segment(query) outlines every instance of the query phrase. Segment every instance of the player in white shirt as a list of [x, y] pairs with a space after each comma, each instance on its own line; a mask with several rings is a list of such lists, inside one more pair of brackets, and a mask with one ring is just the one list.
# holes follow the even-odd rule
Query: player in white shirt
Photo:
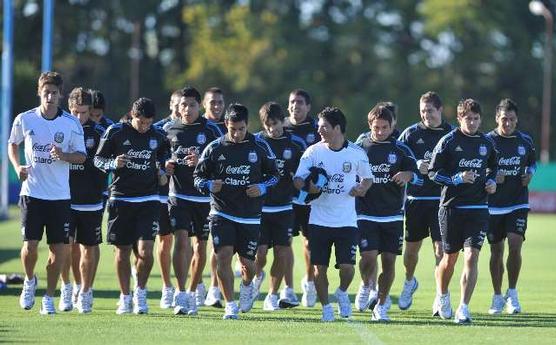
[[309, 147], [303, 155], [294, 178], [294, 184], [297, 189], [302, 189], [306, 184], [305, 180], [311, 173], [311, 168], [320, 168], [325, 170], [328, 176], [328, 182], [320, 189], [313, 182], [309, 182], [308, 192], [314, 194], [322, 192], [319, 198], [311, 202], [311, 211], [309, 221], [309, 244], [311, 255], [311, 262], [315, 269], [315, 283], [318, 296], [323, 308], [322, 322], [334, 321], [334, 311], [328, 299], [328, 283], [327, 272], [333, 243], [335, 247], [336, 265], [340, 272], [340, 285], [335, 294], [338, 301], [338, 310], [341, 317], [347, 318], [351, 316], [351, 305], [347, 290], [353, 278], [358, 236], [355, 197], [364, 195], [371, 185], [372, 175], [367, 156], [362, 149], [345, 139], [346, 118], [339, 108], [326, 107], [318, 115], [318, 131], [322, 139], [319, 143]]
[[[35, 300], [34, 296], [37, 285], [35, 270], [38, 253], [38, 244], [46, 227], [47, 242], [49, 246], [49, 258], [47, 264], [47, 286], [46, 293], [42, 300], [41, 314], [55, 314], [53, 298], [61, 268], [65, 259], [64, 244], [68, 244], [68, 235], [70, 219], [70, 203], [69, 168], [70, 164], [82, 164], [86, 158], [82, 126], [77, 118], [63, 111], [58, 107], [61, 97], [63, 81], [61, 75], [55, 72], [46, 72], [41, 74], [38, 81], [38, 95], [40, 99], [40, 106], [18, 115], [14, 121], [9, 140], [9, 158], [22, 184], [19, 204], [21, 211], [23, 246], [21, 252], [21, 258], [25, 272], [25, 280], [20, 299], [20, 306], [24, 309], [32, 309]], [[20, 162], [19, 148], [23, 142], [25, 163]]]

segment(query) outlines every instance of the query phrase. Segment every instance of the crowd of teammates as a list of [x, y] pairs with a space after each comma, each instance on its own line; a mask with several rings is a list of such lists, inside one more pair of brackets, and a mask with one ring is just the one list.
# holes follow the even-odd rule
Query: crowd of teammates
[[[372, 321], [389, 321], [390, 290], [395, 278], [395, 259], [403, 253], [405, 279], [397, 305], [402, 311], [410, 308], [419, 284], [414, 274], [423, 240], [430, 236], [435, 260], [436, 295], [432, 308], [433, 316], [463, 324], [472, 322], [468, 306], [477, 281], [479, 252], [486, 238], [491, 247], [490, 268], [493, 290], [490, 314], [521, 312], [516, 288], [521, 265], [521, 250], [527, 226], [529, 184], [536, 168], [535, 151], [531, 137], [517, 129], [518, 107], [511, 99], [501, 99], [495, 111], [496, 128], [484, 135], [480, 130], [482, 111], [478, 101], [466, 98], [457, 105], [457, 128], [442, 118], [443, 105], [439, 95], [429, 90], [419, 100], [420, 121], [399, 133], [396, 128], [396, 106], [390, 102], [378, 102], [367, 115], [368, 129], [353, 144], [345, 136], [347, 120], [340, 108], [326, 107], [312, 118], [310, 93], [298, 88], [289, 93], [287, 112], [276, 102], [267, 102], [258, 110], [262, 130], [255, 134], [248, 133], [249, 113], [246, 107], [236, 102], [225, 107], [223, 90], [213, 87], [202, 96], [193, 86], [174, 91], [170, 99], [170, 116], [153, 124], [156, 112], [152, 99], [139, 98], [117, 124], [104, 117], [105, 99], [100, 91], [77, 87], [68, 94], [68, 113], [60, 109], [64, 85], [60, 73], [44, 72], [38, 79], [39, 106], [16, 116], [9, 140], [9, 158], [22, 183], [20, 200], [23, 246], [20, 254], [26, 276], [19, 301], [22, 308], [30, 310], [35, 304], [37, 249], [45, 228], [49, 253], [46, 272], [47, 286], [39, 313], [56, 314], [53, 298], [58, 280], [62, 280], [58, 311], [92, 312], [94, 281], [99, 261], [103, 212], [108, 212], [106, 241], [115, 247], [115, 264], [120, 293], [116, 314], [148, 314], [147, 285], [154, 261], [155, 242], [162, 280], [160, 308], [172, 308], [176, 315], [196, 315], [200, 306], [224, 307], [224, 319], [235, 319], [252, 308], [265, 278], [269, 283], [262, 310], [271, 311], [299, 306], [312, 307], [320, 300], [323, 322], [352, 317], [352, 304], [347, 291], [354, 278], [358, 248], [360, 283], [354, 303], [359, 312], [370, 310]], [[294, 290], [292, 239], [302, 233], [305, 273], [301, 285], [301, 303]], [[459, 306], [452, 312], [449, 286], [460, 251], [464, 257]], [[329, 298], [328, 271], [333, 246], [340, 283], [334, 294], [339, 307], [336, 314]], [[240, 265], [239, 304], [234, 299], [234, 274], [231, 263], [236, 253]], [[502, 295], [505, 239], [509, 249], [507, 260], [508, 290]], [[201, 277], [209, 260], [212, 279], [207, 290]], [[268, 277], [264, 269], [270, 248], [274, 254]], [[24, 160], [20, 159], [20, 145], [24, 145]]]

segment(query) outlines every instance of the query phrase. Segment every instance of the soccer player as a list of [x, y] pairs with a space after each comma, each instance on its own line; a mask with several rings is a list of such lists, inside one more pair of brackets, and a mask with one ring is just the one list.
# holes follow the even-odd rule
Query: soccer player
[[[111, 191], [108, 207], [108, 226], [107, 241], [115, 246], [115, 265], [121, 292], [116, 314], [123, 314], [133, 312], [137, 314], [148, 314], [147, 293], [147, 283], [153, 263], [153, 247], [154, 239], [159, 229], [159, 205], [158, 184], [164, 184], [165, 173], [162, 169], [167, 158], [168, 144], [164, 133], [152, 125], [155, 114], [154, 102], [147, 98], [139, 98], [132, 105], [130, 122], [114, 124], [105, 133], [100, 143], [94, 161], [96, 166], [106, 172], [113, 171], [114, 181], [111, 185]], [[137, 243], [137, 284], [132, 298], [130, 290], [130, 277], [131, 271], [130, 254], [135, 243]]]
[[[174, 294], [175, 290], [171, 281], [171, 270], [173, 238], [170, 222], [168, 203], [168, 198], [169, 184], [159, 185], [160, 205], [158, 242], [157, 247], [157, 256], [159, 263], [163, 285], [161, 292], [161, 297], [159, 305], [162, 309], [172, 308], [174, 301]], [[171, 95], [169, 106], [170, 114], [153, 125], [161, 130], [166, 124], [174, 122], [180, 118], [179, 107], [182, 91], [176, 89]]]
[[[247, 132], [248, 116], [248, 109], [240, 104], [231, 104], [226, 111], [225, 122], [228, 133], [209, 144], [203, 152], [195, 170], [195, 185], [202, 193], [211, 195], [211, 207], [209, 221], [209, 226], [217, 259], [217, 276], [226, 302], [224, 319], [237, 319], [239, 310], [247, 313], [252, 307], [256, 291], [252, 281], [255, 273], [255, 265], [254, 261], [257, 249], [260, 231], [260, 221], [263, 202], [267, 189], [278, 182], [278, 174], [274, 154], [266, 142]], [[234, 277], [231, 265], [232, 256], [237, 252], [242, 266], [242, 277], [240, 285], [240, 302], [239, 309], [234, 299]]]
[[[167, 174], [171, 175], [169, 195], [169, 209], [171, 229], [169, 233], [174, 233], [175, 243], [173, 255], [173, 266], [176, 277], [178, 289], [174, 295], [174, 314], [197, 315], [197, 305], [196, 296], [198, 283], [201, 279], [202, 274], [206, 261], [206, 249], [209, 232], [207, 219], [210, 208], [210, 197], [201, 194], [194, 186], [193, 174], [199, 155], [210, 142], [222, 136], [217, 126], [199, 115], [201, 96], [195, 88], [187, 87], [181, 91], [179, 106], [180, 121], [170, 122], [163, 127], [171, 146], [171, 157], [166, 163]], [[188, 292], [185, 285], [191, 259], [189, 237], [191, 237], [193, 244], [193, 256], [195, 265], [191, 265], [191, 278]]]
[[438, 211], [440, 196], [440, 185], [434, 182], [428, 178], [428, 169], [433, 150], [440, 139], [454, 128], [442, 119], [442, 101], [437, 93], [430, 91], [422, 95], [419, 102], [419, 109], [421, 121], [405, 129], [398, 139], [410, 148], [415, 155], [420, 176], [423, 180], [423, 185], [409, 184], [407, 190], [407, 197], [405, 205], [405, 237], [406, 245], [404, 253], [405, 279], [402, 291], [399, 296], [398, 305], [400, 309], [405, 310], [412, 306], [413, 296], [419, 285], [414, 275], [418, 260], [419, 251], [425, 238], [430, 236], [433, 244], [433, 252], [436, 260], [435, 273], [443, 254], [438, 218]]
[[[302, 89], [295, 89], [290, 92], [288, 102], [288, 111], [290, 116], [286, 119], [285, 128], [287, 132], [303, 139], [307, 147], [320, 141], [321, 139], [317, 129], [317, 121], [309, 115], [311, 108], [311, 98], [308, 92]], [[312, 307], [316, 304], [317, 296], [314, 281], [314, 269], [310, 259], [310, 252], [308, 238], [308, 226], [310, 207], [296, 197], [293, 201], [294, 219], [294, 223], [293, 236], [298, 236], [300, 229], [303, 236], [303, 247], [305, 266], [305, 275], [301, 282], [302, 294], [301, 304], [306, 307]], [[291, 262], [287, 267], [284, 278], [285, 282], [285, 287], [282, 291], [280, 296], [281, 300], [295, 306], [299, 303], [293, 289], [293, 265], [294, 259], [293, 254], [288, 254]]]
[[464, 266], [460, 282], [461, 292], [460, 303], [453, 321], [459, 324], [467, 324], [472, 321], [468, 306], [477, 280], [479, 253], [487, 233], [489, 220], [487, 195], [496, 192], [497, 155], [493, 142], [479, 131], [481, 120], [481, 108], [478, 102], [472, 99], [464, 99], [457, 105], [457, 119], [460, 125], [441, 139], [434, 149], [429, 168], [429, 178], [442, 185], [439, 215], [439, 221], [444, 253], [437, 269], [437, 294], [433, 307], [433, 314], [445, 319], [451, 318], [452, 312], [448, 288], [460, 250], [464, 251]]
[[98, 247], [102, 240], [101, 225], [103, 214], [103, 195], [106, 178], [105, 174], [94, 166], [93, 159], [105, 129], [90, 119], [89, 114], [92, 102], [90, 93], [84, 89], [79, 87], [72, 90], [68, 99], [70, 113], [78, 118], [83, 128], [87, 159], [83, 164], [70, 164], [70, 171], [71, 211], [69, 255], [65, 268], [62, 273], [62, 279], [65, 284], [62, 288], [59, 310], [68, 311], [73, 308], [72, 287], [69, 278], [70, 262], [74, 268], [73, 273], [77, 292], [76, 307], [80, 313], [88, 313], [92, 311], [93, 299], [92, 287], [95, 275], [100, 252]]
[[[521, 265], [521, 250], [525, 235], [529, 207], [528, 202], [528, 185], [536, 169], [535, 149], [531, 137], [516, 128], [518, 121], [518, 108], [515, 102], [509, 99], [502, 99], [496, 108], [496, 129], [487, 134], [494, 142], [499, 153], [497, 183], [497, 192], [489, 197], [490, 224], [488, 238], [491, 250], [490, 269], [494, 293], [489, 314], [496, 314], [501, 313], [505, 306], [508, 313], [512, 314], [521, 312], [516, 287]], [[508, 274], [508, 289], [505, 296], [502, 296], [501, 288], [504, 271], [504, 244], [506, 237], [508, 241], [508, 255], [506, 263]]]
[[403, 213], [402, 209], [405, 193], [405, 188], [408, 183], [417, 184], [423, 184], [422, 180], [417, 174], [416, 162], [413, 153], [407, 146], [392, 137], [394, 118], [392, 113], [386, 106], [379, 103], [368, 113], [368, 122], [371, 133], [363, 136], [355, 143], [365, 150], [373, 175], [373, 183], [365, 195], [356, 199], [357, 221], [359, 232], [359, 247], [361, 255], [359, 266], [362, 279], [356, 298], [356, 307], [362, 312], [369, 307], [371, 290], [370, 279], [377, 266], [377, 255], [381, 255], [382, 272], [378, 278], [378, 303], [373, 307], [372, 321], [389, 321], [388, 311], [390, 307], [389, 298], [389, 292], [395, 276], [395, 266], [396, 256], [401, 254], [403, 242]]
[[115, 123], [112, 120], [104, 115], [106, 104], [104, 96], [102, 92], [98, 90], [91, 90], [90, 92], [92, 96], [92, 107], [90, 112], [90, 116], [91, 120], [102, 126], [105, 130], [111, 125]]
[[[205, 111], [203, 117], [217, 125], [220, 130], [224, 135], [227, 131], [224, 121], [224, 116], [225, 105], [223, 91], [217, 87], [211, 87], [205, 91], [203, 99], [203, 107]], [[211, 267], [211, 284], [207, 292], [205, 293], [206, 289], [201, 279], [198, 285], [196, 296], [198, 306], [205, 305], [220, 308], [222, 307], [221, 301], [221, 294], [216, 273], [217, 265], [216, 254], [214, 250], [212, 250], [210, 263]], [[192, 265], [196, 265], [194, 257], [192, 260]], [[207, 298], [203, 301], [205, 297]]]
[[341, 110], [333, 107], [326, 107], [318, 115], [318, 131], [322, 141], [309, 147], [303, 154], [294, 178], [295, 187], [301, 190], [305, 184], [305, 180], [311, 173], [311, 168], [320, 168], [327, 172], [328, 181], [322, 188], [318, 188], [313, 182], [309, 182], [309, 193], [323, 192], [318, 198], [312, 201], [309, 222], [309, 242], [312, 266], [314, 264], [316, 289], [322, 306], [322, 321], [329, 322], [335, 319], [333, 308], [328, 299], [328, 281], [327, 274], [332, 246], [335, 246], [336, 266], [339, 270], [340, 284], [335, 293], [338, 304], [339, 315], [344, 318], [351, 317], [352, 309], [347, 290], [353, 278], [358, 235], [355, 197], [365, 195], [372, 182], [372, 175], [367, 156], [361, 148], [345, 139], [346, 119]]
[[[264, 130], [256, 135], [268, 143], [275, 154], [277, 167], [280, 174], [280, 179], [278, 183], [267, 191], [262, 211], [261, 226], [261, 234], [255, 262], [256, 266], [256, 275], [254, 279], [255, 287], [258, 294], [262, 282], [265, 276], [264, 268], [269, 248], [273, 248], [274, 257], [270, 272], [269, 291], [264, 301], [263, 310], [274, 311], [280, 308], [293, 307], [299, 304], [290, 305], [289, 300], [279, 300], [278, 291], [286, 266], [294, 264], [288, 257], [293, 255], [291, 246], [293, 223], [292, 199], [296, 190], [293, 186], [292, 178], [297, 168], [302, 153], [306, 147], [302, 139], [284, 131], [285, 114], [281, 106], [275, 102], [267, 102], [260, 108], [259, 115]], [[293, 290], [288, 293], [293, 295]]]
[[[32, 308], [35, 302], [35, 293], [38, 283], [35, 273], [35, 267], [38, 256], [38, 244], [42, 238], [45, 227], [49, 247], [49, 256], [46, 268], [47, 286], [40, 310], [41, 314], [56, 314], [53, 298], [60, 272], [66, 256], [65, 244], [69, 243], [69, 231], [71, 214], [70, 209], [71, 198], [69, 180], [69, 164], [83, 164], [86, 158], [83, 130], [77, 118], [65, 112], [58, 107], [62, 96], [63, 84], [62, 76], [56, 72], [43, 72], [38, 79], [38, 95], [40, 99], [40, 106], [18, 115], [14, 121], [8, 143], [8, 153], [10, 161], [22, 183], [19, 204], [21, 216], [23, 244], [21, 252], [21, 260], [24, 266], [25, 278], [19, 301], [22, 308], [28, 310]], [[25, 163], [21, 164], [19, 149], [23, 142]]]

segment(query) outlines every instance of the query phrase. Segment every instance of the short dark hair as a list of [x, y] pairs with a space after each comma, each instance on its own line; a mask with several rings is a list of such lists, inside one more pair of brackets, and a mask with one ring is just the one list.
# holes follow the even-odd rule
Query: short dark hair
[[154, 118], [156, 115], [156, 111], [154, 102], [150, 99], [145, 97], [141, 97], [134, 102], [131, 109], [130, 114], [133, 117], [137, 117]]
[[262, 124], [265, 124], [267, 121], [272, 120], [283, 122], [285, 119], [285, 115], [283, 110], [279, 103], [271, 101], [273, 102], [268, 102], [262, 105], [259, 111], [259, 116]]
[[509, 98], [503, 98], [496, 107], [496, 117], [500, 116], [502, 112], [507, 112], [511, 111], [515, 112], [516, 115], [518, 115], [518, 107], [516, 103], [512, 100]]
[[464, 99], [460, 101], [457, 107], [457, 117], [461, 117], [465, 115], [466, 113], [470, 111], [474, 113], [481, 114], [481, 107], [479, 103], [475, 100], [470, 98], [466, 99]]
[[105, 98], [103, 94], [100, 90], [91, 90], [92, 100], [92, 108], [105, 110], [106, 103], [105, 102]]
[[420, 96], [420, 102], [425, 103], [432, 103], [435, 108], [438, 109], [442, 106], [442, 102], [440, 97], [436, 92], [432, 91], [429, 91]]
[[246, 125], [248, 122], [248, 109], [243, 105], [239, 103], [231, 103], [226, 110], [224, 120], [230, 122], [238, 122], [245, 121]]
[[196, 88], [189, 86], [187, 86], [183, 88], [181, 93], [181, 97], [188, 97], [193, 98], [198, 102], [196, 103], [201, 103], [201, 96], [197, 89], [194, 89]]
[[320, 111], [317, 116], [327, 121], [333, 128], [339, 125], [342, 133], [345, 133], [347, 121], [345, 116], [339, 108], [335, 107], [326, 107]]
[[217, 87], [209, 87], [204, 93], [204, 97], [205, 97], [210, 93], [215, 94], [219, 94], [223, 95], [223, 90]]
[[63, 80], [61, 74], [57, 72], [56, 72], [49, 71], [41, 73], [41, 74], [38, 80], [38, 91], [39, 93], [43, 86], [47, 84], [51, 84], [57, 87], [62, 94], [63, 90]]
[[371, 125], [374, 120], [379, 119], [386, 120], [391, 126], [394, 120], [394, 116], [392, 112], [389, 108], [389, 107], [384, 104], [384, 102], [380, 103], [376, 104], [370, 111], [367, 116], [367, 118], [369, 126]]
[[89, 108], [92, 104], [92, 98], [90, 92], [82, 87], [75, 87], [70, 93], [68, 97], [68, 105], [70, 108], [74, 106], [89, 106]]
[[390, 101], [384, 101], [377, 103], [377, 106], [381, 106], [389, 110], [391, 113], [393, 120], [396, 120], [397, 116], [397, 105], [394, 103]]
[[311, 104], [311, 98], [309, 94], [306, 90], [299, 88], [295, 89], [290, 92], [290, 95], [300, 96], [304, 98], [306, 104]]

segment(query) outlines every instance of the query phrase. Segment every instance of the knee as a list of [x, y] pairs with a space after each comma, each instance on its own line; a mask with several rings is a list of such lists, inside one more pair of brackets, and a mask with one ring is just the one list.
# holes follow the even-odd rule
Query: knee
[[288, 247], [284, 247], [278, 246], [274, 248], [274, 254], [275, 260], [283, 261], [287, 259], [288, 257], [289, 252], [288, 251]]
[[37, 253], [38, 249], [38, 241], [27, 241], [23, 242], [23, 250], [28, 253], [32, 254]]

